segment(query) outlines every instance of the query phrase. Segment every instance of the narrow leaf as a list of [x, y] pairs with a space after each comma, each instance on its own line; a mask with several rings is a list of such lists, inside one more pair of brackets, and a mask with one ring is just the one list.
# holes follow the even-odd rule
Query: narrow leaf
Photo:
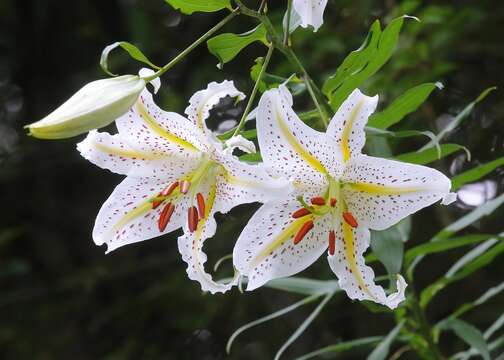
[[296, 360], [308, 360], [322, 355], [334, 353], [339, 353], [351, 350], [357, 347], [368, 346], [373, 346], [379, 343], [384, 337], [378, 336], [364, 338], [343, 342], [325, 347], [315, 351], [309, 353], [295, 359]]
[[458, 189], [462, 186], [467, 183], [474, 182], [501, 166], [504, 166], [504, 156], [485, 164], [480, 165], [470, 170], [464, 172], [452, 178], [452, 192]]
[[194, 12], [215, 12], [221, 10], [225, 8], [232, 10], [230, 0], [174, 0], [164, 0], [175, 9], [180, 11], [185, 14], [191, 14]]
[[265, 286], [271, 288], [285, 291], [293, 293], [308, 295], [323, 294], [332, 293], [340, 290], [338, 284], [336, 280], [329, 280], [325, 281], [321, 280], [315, 280], [298, 277], [289, 277], [287, 278], [282, 278], [274, 279], [268, 282]]
[[132, 58], [140, 62], [144, 63], [148, 65], [152, 68], [158, 70], [160, 69], [160, 67], [152, 63], [137, 47], [130, 43], [124, 41], [120, 41], [107, 46], [106, 46], [102, 52], [100, 60], [100, 65], [104, 72], [112, 76], [117, 76], [117, 74], [113, 74], [108, 67], [108, 59], [111, 51], [119, 47], [126, 51]]
[[402, 321], [396, 325], [392, 331], [386, 336], [367, 358], [367, 360], [385, 360], [389, 354], [390, 346], [393, 342], [399, 333], [401, 329], [404, 324], [404, 321]]
[[417, 110], [419, 106], [423, 104], [435, 88], [441, 89], [442, 85], [439, 83], [425, 83], [408, 90], [402, 95], [393, 101], [386, 109], [371, 116], [368, 123], [369, 126], [381, 129], [385, 129], [399, 122], [407, 115]]
[[238, 329], [232, 334], [227, 343], [226, 348], [226, 352], [229, 354], [234, 341], [240, 334], [249, 329], [256, 326], [266, 322], [274, 319], [288, 313], [302, 306], [310, 303], [314, 301], [322, 295], [319, 294], [317, 295], [312, 295], [303, 299], [302, 300], [282, 309], [279, 310], [271, 314], [251, 322], [246, 324]]
[[242, 51], [246, 47], [254, 42], [259, 41], [267, 45], [266, 34], [266, 28], [262, 25], [259, 26], [248, 32], [241, 34], [226, 33], [218, 35], [208, 40], [207, 43], [208, 48], [211, 53], [218, 58], [221, 65], [230, 61]]
[[395, 160], [397, 160], [417, 164], [424, 165], [440, 159], [461, 150], [465, 150], [465, 147], [457, 144], [442, 144], [439, 149], [441, 153], [438, 153], [438, 149], [432, 148], [415, 152], [411, 152], [402, 154], [395, 157]]
[[481, 331], [472, 325], [464, 321], [457, 319], [451, 319], [442, 325], [444, 329], [450, 329], [454, 331], [456, 335], [466, 342], [468, 344], [478, 350], [482, 357], [486, 360], [490, 360], [490, 356], [487, 344], [485, 340]]

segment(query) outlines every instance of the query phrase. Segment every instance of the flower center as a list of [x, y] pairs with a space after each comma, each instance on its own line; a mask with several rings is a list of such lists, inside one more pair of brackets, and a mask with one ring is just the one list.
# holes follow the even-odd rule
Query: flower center
[[345, 184], [327, 175], [328, 183], [327, 188], [323, 196], [311, 197], [309, 205], [301, 195], [297, 199], [300, 203], [302, 207], [292, 213], [292, 218], [297, 219], [306, 218], [306, 221], [301, 225], [294, 238], [294, 244], [298, 244], [314, 226], [314, 222], [317, 218], [321, 218], [330, 213], [332, 220], [332, 227], [329, 231], [328, 238], [328, 246], [330, 255], [334, 255], [335, 251], [335, 234], [336, 224], [342, 220], [355, 229], [359, 225], [353, 214], [348, 211], [347, 205], [341, 195], [341, 188]]
[[175, 210], [176, 204], [184, 197], [189, 197], [189, 206], [187, 212], [187, 222], [189, 230], [192, 232], [196, 231], [200, 219], [203, 219], [206, 215], [206, 207], [204, 195], [199, 191], [204, 180], [215, 177], [216, 172], [220, 165], [206, 156], [204, 156], [195, 170], [174, 182], [167, 184], [165, 188], [160, 191], [157, 196], [150, 199], [152, 205], [152, 209], [156, 209], [163, 204], [163, 208], [158, 219], [158, 228], [161, 233], [165, 230]]

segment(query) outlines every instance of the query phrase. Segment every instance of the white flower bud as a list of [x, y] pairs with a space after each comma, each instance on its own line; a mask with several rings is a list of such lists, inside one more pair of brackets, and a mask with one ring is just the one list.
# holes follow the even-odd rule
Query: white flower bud
[[146, 83], [144, 79], [134, 75], [126, 75], [118, 77], [99, 80], [87, 84], [62, 105], [43, 119], [27, 126], [30, 135], [42, 139], [60, 139], [72, 137], [107, 125], [129, 110], [145, 87]]

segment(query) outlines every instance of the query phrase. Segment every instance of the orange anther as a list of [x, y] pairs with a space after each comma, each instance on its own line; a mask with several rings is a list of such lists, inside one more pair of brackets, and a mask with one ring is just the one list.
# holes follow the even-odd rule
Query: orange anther
[[198, 193], [197, 196], [197, 202], [199, 214], [200, 219], [205, 217], [205, 203], [203, 195], [200, 193]]
[[311, 213], [310, 212], [308, 209], [304, 208], [301, 208], [292, 213], [292, 217], [296, 219], [307, 215]]
[[176, 189], [179, 184], [178, 182], [175, 182], [169, 185], [162, 191], [160, 195], [163, 196], [168, 196]]
[[325, 199], [322, 197], [314, 197], [311, 199], [311, 203], [314, 205], [318, 205], [321, 206], [325, 205]]
[[[158, 200], [156, 201], [152, 201], [152, 209], [156, 209], [160, 205], [162, 204], [163, 200]], [[163, 195], [160, 192], [157, 196], [159, 197]]]
[[188, 191], [190, 187], [191, 183], [189, 181], [185, 180], [184, 180], [180, 182], [180, 191], [182, 194], [186, 194]]
[[330, 201], [330, 205], [331, 207], [335, 207], [337, 203], [337, 200], [335, 198], [331, 198]]
[[346, 223], [352, 227], [355, 228], [359, 225], [358, 224], [356, 220], [353, 215], [349, 212], [343, 212], [343, 217]]
[[158, 228], [161, 233], [165, 230], [168, 223], [174, 211], [175, 207], [172, 203], [168, 203], [163, 209], [158, 220]]
[[335, 232], [332, 230], [330, 230], [329, 235], [329, 253], [331, 256], [334, 255], [335, 251]]
[[195, 206], [193, 206], [188, 209], [188, 224], [189, 230], [190, 232], [194, 232], [196, 230], [198, 222], [198, 212]]
[[294, 245], [298, 244], [305, 236], [314, 226], [313, 222], [314, 221], [310, 220], [305, 223], [304, 223], [300, 229], [297, 233], [294, 239]]

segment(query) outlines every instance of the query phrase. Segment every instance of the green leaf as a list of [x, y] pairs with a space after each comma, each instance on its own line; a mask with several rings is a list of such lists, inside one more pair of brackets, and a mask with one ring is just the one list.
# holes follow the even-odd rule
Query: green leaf
[[332, 109], [337, 110], [342, 103], [354, 89], [358, 88], [362, 83], [378, 71], [390, 58], [396, 46], [401, 28], [404, 20], [408, 16], [402, 16], [391, 21], [389, 25], [382, 32], [379, 21], [374, 22], [366, 39], [362, 46], [347, 57], [337, 70], [335, 74], [328, 79], [325, 83], [322, 90], [329, 99]]
[[451, 238], [438, 241], [430, 242], [419, 245], [407, 251], [405, 256], [405, 260], [406, 264], [410, 263], [419, 256], [424, 256], [430, 254], [437, 253], [473, 244], [487, 240], [495, 236], [496, 235], [484, 234], [474, 234], [459, 237]]
[[108, 60], [110, 52], [116, 48], [120, 47], [127, 52], [134, 59], [140, 62], [144, 63], [148, 65], [152, 68], [158, 70], [162, 68], [152, 63], [137, 47], [130, 43], [123, 41], [119, 41], [121, 42], [116, 42], [110, 45], [106, 46], [102, 52], [100, 60], [100, 65], [104, 72], [112, 76], [118, 76], [109, 71], [108, 66]]
[[404, 324], [404, 321], [399, 322], [394, 328], [380, 343], [367, 358], [367, 360], [385, 360], [389, 354], [390, 346], [399, 333], [401, 329]]
[[243, 49], [254, 42], [259, 41], [267, 46], [266, 31], [265, 27], [262, 24], [250, 31], [242, 34], [227, 33], [218, 35], [208, 40], [207, 45], [210, 52], [219, 59], [221, 65], [231, 61]]
[[285, 291], [295, 293], [307, 295], [322, 294], [332, 293], [339, 290], [338, 284], [336, 280], [329, 280], [325, 281], [321, 280], [315, 280], [298, 277], [289, 277], [287, 278], [282, 278], [274, 279], [268, 282], [265, 286], [271, 288]]
[[[426, 307], [435, 295], [438, 293], [448, 285], [465, 278], [481, 268], [493, 262], [493, 260], [503, 252], [504, 252], [504, 241], [500, 241], [492, 239], [482, 244], [470, 252], [462, 259], [463, 261], [457, 263], [442, 277], [423, 290], [420, 296], [420, 304], [422, 307]], [[493, 246], [496, 242], [498, 245]]]
[[310, 303], [314, 301], [322, 295], [319, 294], [317, 295], [313, 295], [305, 298], [300, 301], [293, 304], [277, 311], [271, 314], [256, 320], [248, 323], [237, 329], [231, 336], [228, 341], [226, 345], [226, 351], [229, 355], [232, 345], [234, 341], [240, 334], [249, 329], [256, 326], [274, 319], [290, 312], [302, 306]]
[[452, 192], [458, 189], [462, 186], [467, 183], [476, 181], [488, 174], [497, 168], [504, 165], [504, 156], [485, 164], [480, 165], [470, 170], [464, 172], [452, 178]]
[[190, 15], [194, 12], [215, 12], [221, 10], [225, 8], [232, 10], [230, 0], [203, 0], [164, 0], [175, 9], [181, 11], [182, 13]]
[[383, 231], [371, 231], [371, 248], [378, 258], [384, 265], [389, 275], [394, 275], [400, 272], [402, 264], [404, 252], [404, 242], [408, 240], [410, 227], [411, 218], [409, 216], [397, 224]]
[[468, 344], [478, 350], [481, 356], [486, 360], [490, 360], [490, 356], [487, 344], [485, 340], [481, 331], [472, 325], [464, 321], [457, 319], [450, 319], [443, 324], [443, 329], [449, 329], [454, 331], [456, 335], [466, 342]]
[[[406, 153], [396, 156], [395, 160], [424, 165], [440, 159], [458, 151], [462, 150], [466, 150], [466, 148], [460, 145], [456, 144], [442, 144], [439, 149], [431, 148], [424, 150], [413, 152]], [[440, 153], [437, 151], [440, 150]]]
[[257, 153], [247, 154], [242, 155], [238, 158], [242, 161], [253, 163], [261, 162], [262, 160], [261, 154], [258, 151]]
[[301, 335], [315, 319], [323, 309], [328, 302], [332, 297], [334, 293], [328, 293], [315, 309], [303, 322], [293, 334], [289, 338], [282, 346], [275, 355], [274, 360], [279, 360], [284, 352], [294, 341], [298, 339]]
[[422, 105], [432, 92], [436, 88], [442, 89], [442, 85], [439, 83], [425, 83], [408, 90], [402, 95], [396, 99], [383, 111], [374, 114], [369, 118], [368, 126], [380, 129], [385, 129], [399, 122], [407, 115], [417, 110], [420, 105]]
[[309, 353], [295, 359], [296, 360], [307, 360], [327, 354], [335, 353], [339, 353], [354, 349], [354, 348], [364, 346], [373, 346], [379, 342], [384, 338], [380, 336], [369, 337], [343, 342], [325, 347], [315, 351]]
[[496, 87], [491, 87], [486, 89], [472, 102], [465, 107], [446, 127], [442, 129], [436, 137], [436, 139], [430, 142], [420, 149], [424, 150], [435, 146], [436, 142], [440, 142], [445, 136], [459, 126], [472, 111], [477, 103], [483, 100], [488, 94], [497, 89]]

